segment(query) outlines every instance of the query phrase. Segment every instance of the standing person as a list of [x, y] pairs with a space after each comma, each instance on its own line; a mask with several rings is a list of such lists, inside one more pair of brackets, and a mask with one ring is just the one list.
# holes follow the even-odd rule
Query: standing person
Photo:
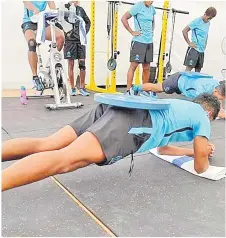
[[[188, 45], [188, 48], [185, 57], [184, 64], [186, 67], [185, 71], [191, 71], [194, 67], [196, 72], [200, 72], [203, 67], [204, 59], [204, 52], [206, 48], [207, 43], [210, 24], [210, 20], [214, 18], [216, 16], [217, 12], [215, 8], [213, 7], [209, 7], [206, 11], [204, 15], [194, 20], [187, 26], [182, 31], [184, 38]], [[192, 32], [191, 41], [189, 40], [188, 33], [191, 29]]]
[[[37, 23], [33, 23], [30, 18], [32, 16], [41, 12], [45, 10], [47, 6], [48, 5], [50, 9], [56, 9], [56, 7], [54, 1], [24, 1], [24, 10], [23, 23], [21, 27], [23, 31], [26, 40], [28, 44], [28, 59], [33, 76], [33, 82], [34, 86], [38, 91], [42, 91], [44, 88], [43, 84], [40, 81], [37, 72], [38, 56], [37, 58], [36, 48], [37, 44], [36, 39]], [[64, 36], [60, 29], [56, 27], [55, 30], [57, 45], [57, 47], [59, 51], [63, 48], [64, 40]], [[49, 25], [47, 23], [46, 28], [46, 40], [51, 40], [51, 30]]]
[[[74, 61], [78, 59], [78, 63], [80, 72], [80, 91], [81, 95], [85, 96], [89, 96], [89, 93], [86, 91], [85, 86], [86, 67], [85, 65], [86, 53], [86, 49], [85, 45], [82, 45], [80, 39], [80, 21], [78, 20], [74, 22], [76, 23], [70, 23], [67, 18], [66, 21], [70, 24], [72, 24], [72, 28], [69, 32], [65, 32], [64, 58], [68, 60], [68, 70], [69, 78], [72, 90], [72, 96], [76, 96], [76, 89], [74, 79]], [[83, 19], [85, 23], [85, 25], [86, 35], [89, 31], [91, 25], [90, 20], [85, 11], [81, 6], [78, 6], [78, 1], [71, 1], [67, 4], [65, 4], [65, 6], [68, 10], [72, 6], [76, 7], [76, 15], [77, 15]]]
[[[148, 83], [150, 74], [150, 64], [153, 60], [153, 34], [155, 22], [154, 19], [156, 12], [155, 8], [152, 5], [153, 1], [142, 1], [137, 3], [127, 12], [123, 16], [121, 20], [125, 28], [130, 32], [133, 37], [130, 50], [130, 61], [131, 63], [127, 75], [127, 91], [131, 88], [135, 71], [138, 65], [141, 63], [143, 68], [142, 81], [144, 83]], [[133, 15], [134, 21], [135, 31], [130, 28], [128, 21]]]

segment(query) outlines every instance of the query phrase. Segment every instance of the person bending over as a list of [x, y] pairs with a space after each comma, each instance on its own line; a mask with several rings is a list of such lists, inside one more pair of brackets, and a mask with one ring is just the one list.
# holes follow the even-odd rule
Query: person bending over
[[[75, 21], [75, 23], [69, 23], [68, 19], [66, 19], [67, 22], [72, 25], [72, 29], [68, 32], [65, 32], [64, 58], [68, 60], [68, 68], [69, 78], [72, 90], [72, 96], [76, 96], [76, 89], [74, 81], [74, 61], [78, 59], [78, 64], [80, 72], [80, 84], [79, 86], [81, 95], [85, 96], [89, 96], [89, 94], [86, 90], [85, 87], [86, 65], [85, 67], [86, 51], [86, 46], [81, 44], [80, 37], [80, 32], [79, 28], [80, 22], [79, 20]], [[85, 33], [88, 34], [90, 27], [91, 23], [90, 20], [85, 11], [81, 6], [78, 6], [78, 1], [71, 1], [67, 4], [65, 4], [65, 7], [69, 10], [71, 6], [75, 5], [74, 6], [76, 9], [76, 14], [82, 18], [84, 20], [85, 24]]]
[[[45, 10], [48, 4], [49, 8], [52, 9], [56, 9], [56, 7], [54, 1], [24, 1], [24, 12], [23, 23], [21, 27], [23, 31], [26, 40], [28, 44], [28, 59], [33, 76], [33, 83], [36, 90], [41, 91], [45, 88], [44, 87], [43, 85], [40, 81], [37, 72], [37, 67], [38, 59], [36, 51], [36, 45], [37, 47], [36, 39], [37, 23], [33, 23], [30, 18], [34, 15], [39, 13]], [[63, 48], [64, 40], [64, 36], [60, 29], [56, 27], [55, 30], [57, 45], [57, 47], [59, 51]], [[50, 27], [46, 22], [46, 40], [51, 40], [51, 31]]]
[[[164, 92], [168, 94], [174, 94], [172, 93], [182, 94], [189, 98], [194, 98], [201, 94], [206, 93], [211, 94], [217, 97], [220, 102], [226, 99], [225, 91], [226, 85], [224, 80], [219, 82], [215, 79], [210, 77], [205, 77], [201, 73], [183, 72], [177, 72], [169, 77], [161, 83], [154, 84], [152, 83], [148, 83], [140, 85], [133, 85], [132, 88], [134, 92], [150, 91], [156, 93]], [[218, 117], [225, 119], [226, 117], [226, 113], [222, 106], [220, 111]]]
[[[204, 59], [204, 54], [207, 44], [209, 30], [210, 24], [210, 20], [214, 18], [216, 16], [217, 12], [215, 8], [213, 7], [209, 7], [206, 11], [204, 15], [192, 21], [189, 25], [184, 28], [182, 32], [184, 38], [188, 45], [188, 48], [185, 57], [184, 64], [186, 67], [186, 71], [191, 71], [194, 67], [196, 72], [200, 72], [203, 67]], [[191, 29], [192, 32], [191, 41], [189, 40], [188, 33]]]
[[[144, 110], [121, 108], [100, 104], [87, 113], [49, 137], [43, 138], [21, 138], [9, 140], [2, 143], [2, 161], [21, 159], [2, 171], [2, 191], [41, 180], [54, 175], [71, 172], [89, 165], [95, 163], [100, 166], [106, 165], [110, 165], [133, 153], [147, 151], [153, 148], [160, 147], [158, 150], [160, 154], [177, 155], [185, 155], [194, 157], [194, 168], [197, 173], [202, 173], [207, 170], [209, 166], [209, 162], [208, 158], [213, 155], [214, 150], [214, 146], [209, 142], [211, 131], [210, 121], [215, 119], [220, 109], [220, 103], [214, 95], [205, 94], [197, 97], [193, 102], [176, 99], [167, 99], [171, 104], [169, 110]], [[193, 149], [170, 146], [171, 143], [178, 142], [193, 141]]]
[[[149, 82], [150, 72], [150, 64], [153, 60], [153, 35], [155, 20], [154, 22], [154, 17], [156, 13], [155, 9], [152, 5], [153, 1], [142, 1], [137, 3], [127, 12], [123, 16], [121, 20], [125, 28], [130, 32], [133, 37], [131, 44], [130, 51], [130, 66], [127, 75], [127, 91], [131, 88], [134, 76], [134, 72], [139, 64], [142, 64], [143, 70], [142, 78], [142, 82], [145, 83]], [[135, 31], [133, 31], [129, 25], [128, 20], [132, 17], [134, 17], [134, 21]]]

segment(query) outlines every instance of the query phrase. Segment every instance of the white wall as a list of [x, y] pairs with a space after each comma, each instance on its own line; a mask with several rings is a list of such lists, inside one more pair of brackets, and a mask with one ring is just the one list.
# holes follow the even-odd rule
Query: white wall
[[[184, 27], [192, 20], [197, 17], [202, 15], [209, 6], [215, 6], [218, 12], [217, 17], [211, 21], [211, 25], [203, 72], [216, 76], [220, 76], [221, 69], [226, 66], [226, 59], [221, 50], [221, 43], [226, 33], [226, 1], [191, 1], [173, 0], [171, 6], [178, 9], [189, 11], [190, 15], [184, 15], [178, 14], [176, 18], [176, 25], [174, 38], [172, 59], [173, 71], [184, 70], [183, 61], [187, 46], [183, 39], [181, 32]], [[1, 2], [2, 6], [1, 18], [2, 22], [2, 61], [2, 89], [15, 89], [23, 85], [29, 88], [32, 86], [30, 69], [27, 60], [27, 45], [21, 30], [21, 25], [23, 13], [23, 5], [22, 1], [14, 0], [5, 0]], [[104, 84], [108, 72], [106, 67], [107, 37], [106, 25], [107, 15], [107, 3], [103, 1], [96, 1], [96, 38], [95, 61], [95, 77], [97, 84]], [[131, 7], [128, 5], [120, 5], [119, 10], [118, 45], [118, 49], [121, 53], [118, 58], [117, 77], [117, 84], [126, 84], [126, 75], [129, 64], [129, 52], [131, 37], [127, 31], [123, 27], [120, 21], [121, 16]], [[156, 28], [154, 38], [154, 48], [155, 54], [157, 54], [159, 45], [161, 27], [162, 11], [157, 10], [156, 21]], [[79, 1], [86, 11], [90, 16], [90, 1]], [[87, 83], [89, 80], [89, 45], [87, 48]], [[47, 47], [42, 45], [42, 50], [45, 60], [47, 57]], [[155, 1], [155, 6], [163, 6], [163, 1]], [[157, 55], [155, 55], [155, 62], [157, 59]], [[57, 5], [60, 3], [56, 1]]]

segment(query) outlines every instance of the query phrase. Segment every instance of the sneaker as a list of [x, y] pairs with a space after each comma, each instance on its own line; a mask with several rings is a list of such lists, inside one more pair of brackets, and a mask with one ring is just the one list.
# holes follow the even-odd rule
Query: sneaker
[[87, 92], [85, 88], [81, 88], [80, 91], [81, 95], [84, 96], [89, 96], [91, 94]]
[[158, 99], [157, 93], [153, 92], [151, 92], [151, 97], [154, 99]]
[[140, 94], [138, 92], [133, 90], [133, 87], [130, 88], [130, 89], [126, 91], [125, 95], [127, 95], [136, 96]]
[[41, 82], [38, 76], [33, 76], [33, 82], [34, 88], [38, 91], [43, 91], [44, 90], [44, 86]]
[[72, 88], [72, 91], [71, 96], [76, 96], [77, 95], [76, 90], [76, 88]]
[[140, 94], [142, 96], [151, 97], [151, 93], [147, 91], [141, 91]]
[[141, 93], [140, 91], [140, 96], [150, 97], [150, 98], [154, 99], [158, 99], [157, 94], [155, 92], [147, 91], [142, 91]]

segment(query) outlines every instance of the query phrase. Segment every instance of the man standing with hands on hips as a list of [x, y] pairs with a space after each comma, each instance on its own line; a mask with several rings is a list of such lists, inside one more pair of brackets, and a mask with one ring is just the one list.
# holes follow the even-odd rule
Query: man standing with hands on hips
[[[131, 43], [130, 54], [130, 61], [131, 63], [127, 75], [127, 91], [131, 88], [135, 71], [138, 65], [141, 63], [143, 68], [142, 81], [144, 83], [148, 83], [150, 75], [150, 64], [153, 60], [153, 34], [155, 22], [154, 19], [156, 12], [155, 8], [152, 5], [153, 1], [141, 1], [132, 6], [130, 10], [124, 14], [121, 20], [125, 28], [132, 34], [133, 38]], [[135, 31], [133, 31], [129, 25], [128, 20], [132, 17], [134, 17], [134, 23]]]
[[[208, 38], [208, 34], [210, 25], [210, 20], [214, 18], [216, 16], [217, 12], [215, 8], [213, 7], [209, 7], [206, 11], [204, 15], [194, 20], [187, 26], [186, 26], [182, 32], [185, 40], [189, 46], [187, 50], [184, 62], [184, 64], [186, 67], [186, 71], [191, 71], [194, 67], [196, 72], [200, 72], [203, 66], [204, 60], [204, 52], [206, 48]], [[189, 40], [188, 33], [191, 29], [192, 32], [191, 41]]]

